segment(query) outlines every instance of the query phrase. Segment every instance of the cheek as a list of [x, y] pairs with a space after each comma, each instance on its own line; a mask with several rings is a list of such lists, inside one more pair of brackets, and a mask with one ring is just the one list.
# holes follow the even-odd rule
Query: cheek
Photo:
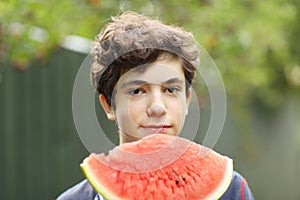
[[138, 122], [140, 118], [141, 118], [145, 115], [145, 111], [146, 112], [144, 103], [142, 102], [129, 101], [127, 106], [128, 110], [127, 109], [128, 115], [128, 116], [132, 121], [137, 122]]
[[174, 101], [173, 100], [172, 105], [170, 105], [171, 111], [174, 118], [175, 116], [175, 119], [178, 125], [181, 125], [183, 122], [185, 117], [186, 109], [185, 111], [186, 107], [186, 103], [185, 99], [184, 99], [180, 97], [179, 97]]
[[[124, 122], [128, 124], [126, 125], [129, 125], [128, 123], [132, 123], [136, 124], [140, 122], [142, 118], [145, 114], [145, 106], [143, 102], [138, 102], [130, 100], [126, 101], [123, 101], [120, 105], [118, 112], [118, 120], [123, 123]], [[127, 124], [123, 124], [125, 125]]]

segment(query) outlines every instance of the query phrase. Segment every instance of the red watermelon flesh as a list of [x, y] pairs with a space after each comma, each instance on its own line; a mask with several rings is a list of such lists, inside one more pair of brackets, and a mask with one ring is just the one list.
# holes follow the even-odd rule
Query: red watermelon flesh
[[232, 160], [213, 151], [212, 150], [183, 138], [161, 134], [155, 134], [138, 141], [124, 144], [114, 148], [106, 157], [104, 154], [92, 154], [84, 160], [81, 166], [87, 178], [96, 191], [103, 195], [108, 200], [159, 200], [168, 199], [188, 200], [217, 199], [221, 197], [228, 187], [232, 179], [233, 167]]

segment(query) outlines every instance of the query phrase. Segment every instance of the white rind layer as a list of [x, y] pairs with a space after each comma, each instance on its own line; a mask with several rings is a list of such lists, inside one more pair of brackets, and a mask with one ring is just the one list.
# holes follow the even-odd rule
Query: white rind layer
[[210, 194], [205, 200], [216, 200], [220, 198], [226, 191], [230, 185], [231, 181], [232, 181], [233, 173], [233, 160], [227, 157], [225, 158], [228, 159], [228, 160], [226, 168], [226, 176], [223, 177], [225, 178], [221, 181], [220, 186], [219, 188], [215, 188], [217, 189]]

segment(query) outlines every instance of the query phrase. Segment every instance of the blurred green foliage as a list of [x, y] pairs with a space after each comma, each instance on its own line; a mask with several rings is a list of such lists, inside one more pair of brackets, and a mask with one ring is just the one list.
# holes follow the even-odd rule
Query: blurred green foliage
[[300, 47], [296, 44], [300, 38], [300, 7], [297, 0], [267, 0], [263, 1], [255, 0], [190, 0], [186, 1], [168, 0], [154, 0], [150, 1], [130, 0], [53, 0], [49, 1], [29, 0], [5, 0], [0, 2], [0, 49], [1, 63], [8, 62], [17, 69], [26, 69], [33, 60], [39, 60], [46, 63], [51, 54], [65, 37], [69, 35], [77, 35], [93, 39], [110, 16], [114, 15], [124, 10], [132, 10], [152, 16], [157, 16], [165, 22], [175, 24], [183, 27], [187, 30], [193, 32], [199, 42], [211, 55], [222, 73], [228, 94], [236, 99], [240, 106], [245, 106], [254, 100], [260, 103], [266, 108], [273, 110], [284, 103], [286, 95], [290, 93], [296, 94], [300, 87]]

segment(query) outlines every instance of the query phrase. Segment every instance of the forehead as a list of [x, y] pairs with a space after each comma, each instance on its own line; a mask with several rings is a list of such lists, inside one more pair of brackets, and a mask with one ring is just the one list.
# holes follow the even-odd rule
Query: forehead
[[138, 66], [132, 69], [126, 73], [122, 75], [118, 82], [116, 86], [118, 88], [123, 86], [121, 85], [126, 85], [126, 83], [131, 82], [135, 80], [140, 80], [149, 83], [161, 84], [171, 79], [177, 79], [184, 80], [184, 73], [183, 69], [182, 64], [179, 60], [159, 60], [149, 64]]

